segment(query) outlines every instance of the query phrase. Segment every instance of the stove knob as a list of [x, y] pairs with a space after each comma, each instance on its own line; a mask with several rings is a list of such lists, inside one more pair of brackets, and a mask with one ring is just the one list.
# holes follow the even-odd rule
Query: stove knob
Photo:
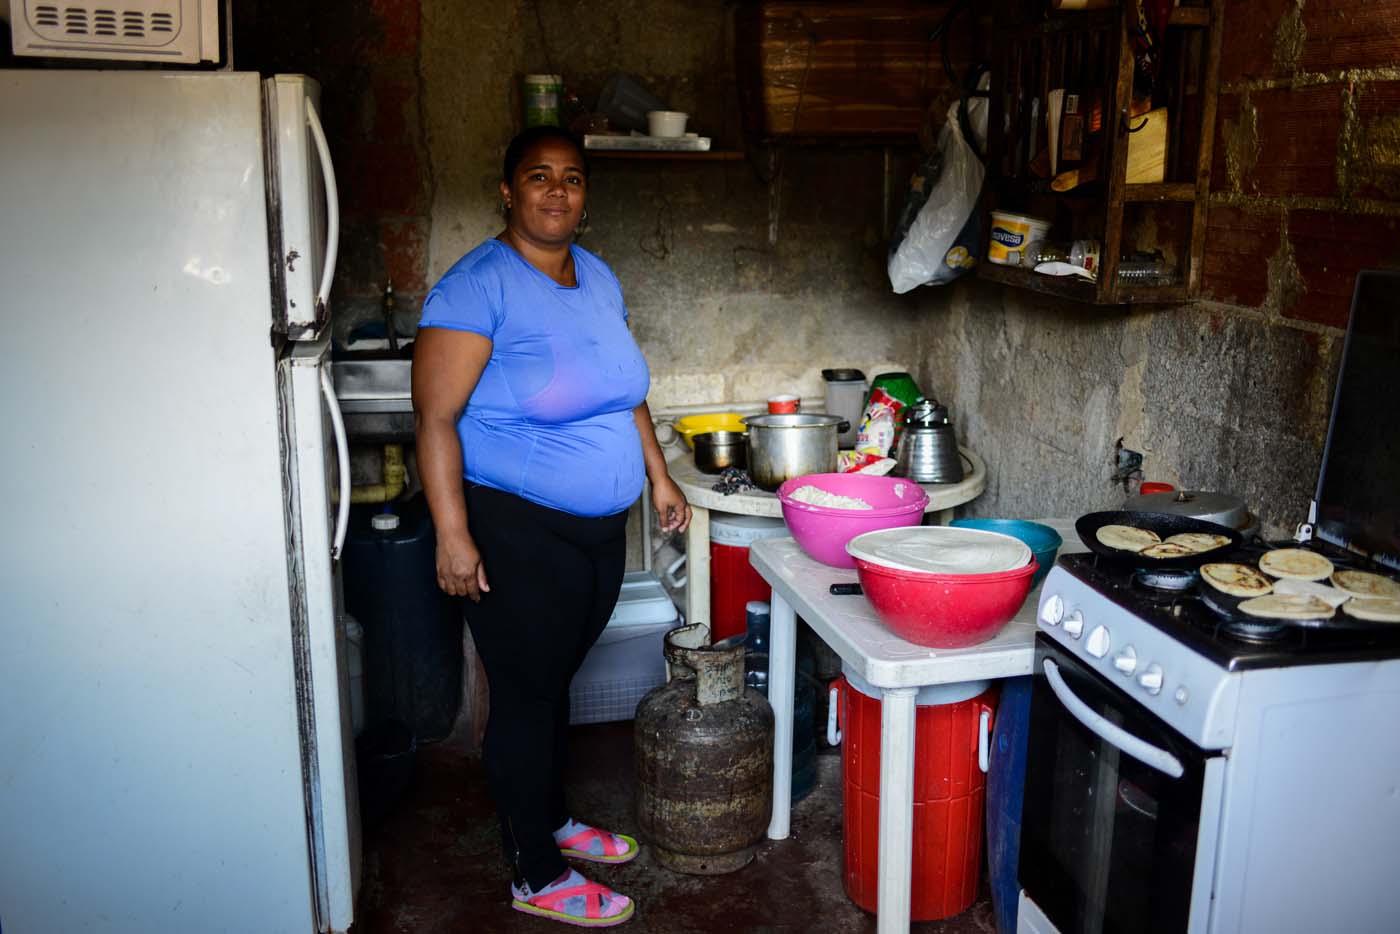
[[1113, 662], [1116, 669], [1125, 675], [1131, 675], [1136, 669], [1138, 661], [1135, 650], [1131, 645], [1127, 646], [1116, 655]]
[[1089, 633], [1086, 643], [1086, 652], [1094, 658], [1103, 658], [1107, 653], [1110, 647], [1110, 635], [1106, 626], [1098, 625]]
[[1063, 617], [1063, 601], [1059, 595], [1051, 595], [1043, 602], [1040, 612], [1040, 619], [1048, 626], [1057, 626]]
[[1138, 675], [1138, 684], [1150, 694], [1155, 695], [1160, 693], [1164, 679], [1163, 672], [1160, 666], [1153, 663]]
[[1063, 620], [1063, 626], [1065, 633], [1078, 640], [1082, 636], [1084, 625], [1084, 621], [1080, 610], [1074, 610]]

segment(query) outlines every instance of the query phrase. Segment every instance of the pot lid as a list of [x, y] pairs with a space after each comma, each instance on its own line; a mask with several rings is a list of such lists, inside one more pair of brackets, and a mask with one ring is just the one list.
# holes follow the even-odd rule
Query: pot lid
[[1192, 517], [1237, 529], [1245, 528], [1250, 522], [1249, 513], [1242, 499], [1230, 494], [1216, 492], [1179, 490], [1168, 492], [1139, 495], [1128, 498], [1122, 508], [1132, 511], [1167, 513]]
[[831, 368], [822, 370], [822, 375], [824, 380], [832, 382], [844, 382], [859, 381], [863, 382], [865, 378], [864, 374], [861, 370], [853, 368]]
[[784, 413], [780, 414], [765, 414], [746, 416], [742, 420], [745, 425], [751, 428], [837, 428], [844, 420], [839, 416], [821, 413]]
[[949, 416], [947, 408], [935, 400], [926, 398], [920, 400], [908, 408], [903, 419], [906, 426], [920, 428], [944, 427], [949, 425]]
[[987, 574], [1005, 572], [1023, 567], [1031, 561], [1031, 551], [1025, 543], [1011, 536], [987, 531], [941, 526], [913, 526], [878, 530], [859, 535], [847, 543], [846, 550], [851, 555], [874, 564], [898, 570], [947, 575]]

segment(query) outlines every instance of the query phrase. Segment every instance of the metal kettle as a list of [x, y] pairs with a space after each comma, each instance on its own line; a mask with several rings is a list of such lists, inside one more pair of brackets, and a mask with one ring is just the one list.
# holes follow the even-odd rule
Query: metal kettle
[[904, 427], [892, 473], [921, 483], [957, 483], [963, 479], [963, 468], [954, 430], [946, 407], [934, 400], [925, 398], [920, 400], [906, 410], [903, 421]]

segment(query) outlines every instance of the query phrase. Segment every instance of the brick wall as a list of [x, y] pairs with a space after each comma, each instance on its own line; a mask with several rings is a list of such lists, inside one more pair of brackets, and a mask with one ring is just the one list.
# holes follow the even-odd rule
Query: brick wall
[[1400, 266], [1400, 0], [1226, 0], [1220, 99], [1204, 270], [1204, 293], [1220, 301], [1257, 308], [1289, 320], [1332, 328], [1345, 328], [1355, 273], [1364, 268]]
[[234, 5], [235, 66], [268, 74], [279, 72], [307, 73], [323, 85], [323, 119], [337, 170], [342, 221], [338, 271], [333, 290], [338, 325], [377, 317], [385, 283], [392, 279], [406, 327], [413, 321], [427, 287], [431, 181], [421, 118], [420, 44], [421, 0], [378, 0], [337, 6], [332, 14], [314, 0], [265, 0]]

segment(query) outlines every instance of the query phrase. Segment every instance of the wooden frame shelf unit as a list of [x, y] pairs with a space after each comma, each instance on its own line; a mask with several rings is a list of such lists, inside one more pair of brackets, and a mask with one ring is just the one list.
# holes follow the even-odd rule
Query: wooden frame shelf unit
[[[1178, 303], [1199, 296], [1217, 105], [1223, 0], [1204, 0], [1172, 10], [1155, 49], [1159, 60], [1150, 96], [1136, 95], [1135, 5], [1124, 0], [1114, 7], [1084, 11], [1055, 11], [1047, 0], [999, 0], [996, 12], [998, 27], [993, 36], [986, 181], [982, 201], [984, 211], [1002, 210], [1049, 219], [1053, 241], [1097, 240], [1101, 248], [1097, 281], [1041, 275], [1025, 267], [978, 263], [980, 278], [1078, 301], [1097, 304]], [[1078, 96], [1085, 113], [1089, 148], [1096, 152], [1097, 178], [1067, 191], [1052, 191], [1044, 159], [1035, 165], [1035, 155], [1048, 148], [1050, 91], [1062, 88]], [[1165, 108], [1167, 127], [1162, 181], [1128, 184], [1129, 134], [1141, 128], [1143, 110]], [[1157, 249], [1174, 272], [1170, 284], [1148, 284], [1119, 277], [1119, 259], [1122, 253]]]

